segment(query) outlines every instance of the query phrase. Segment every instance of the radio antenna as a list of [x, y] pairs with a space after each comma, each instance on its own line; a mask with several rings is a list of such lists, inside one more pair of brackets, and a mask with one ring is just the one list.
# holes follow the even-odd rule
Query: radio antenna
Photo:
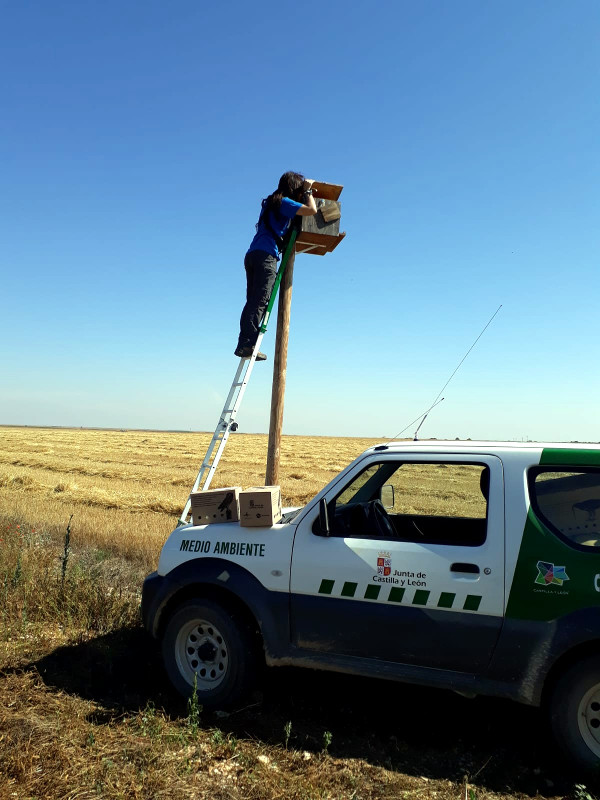
[[[429, 411], [423, 416], [423, 417], [416, 430], [415, 429], [414, 437], [414, 441], [418, 441], [418, 433], [421, 427], [424, 423], [427, 418]], [[443, 396], [438, 403], [444, 400]]]
[[[441, 403], [444, 399], [443, 397], [438, 400], [425, 411], [420, 414], [394, 437], [391, 441], [399, 436], [417, 422], [421, 419], [421, 424], [433, 408]], [[415, 433], [415, 437], [419, 429], [421, 425], [420, 424]]]
[[430, 412], [433, 408], [445, 399], [440, 397], [452, 379], [484, 333], [491, 323], [502, 307], [501, 303], [463, 357], [435, 398], [432, 404], [424, 413], [420, 415], [393, 437], [391, 441], [396, 439], [416, 422], [421, 420], [414, 434], [414, 440], [417, 440], [417, 435], [419, 430]]

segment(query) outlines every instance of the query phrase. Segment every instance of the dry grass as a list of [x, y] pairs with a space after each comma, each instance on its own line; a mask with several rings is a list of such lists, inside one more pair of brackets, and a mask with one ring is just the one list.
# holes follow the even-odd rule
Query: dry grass
[[[7, 692], [0, 701], [0, 717], [4, 743], [10, 755], [3, 765], [6, 780], [2, 797], [68, 798], [74, 800], [97, 798], [168, 798], [172, 800], [198, 798], [263, 798], [281, 795], [290, 798], [351, 796], [354, 783], [354, 765], [302, 751], [290, 753], [282, 748], [262, 746], [213, 729], [192, 733], [185, 719], [174, 721], [150, 705], [136, 714], [106, 715], [100, 724], [97, 704], [47, 689], [40, 677], [30, 672], [24, 676], [11, 674], [6, 680]], [[360, 771], [364, 797], [378, 798], [391, 795], [385, 791], [391, 780], [386, 769], [364, 766]], [[14, 699], [7, 703], [11, 691]]]
[[[497, 701], [468, 701], [455, 695], [307, 671], [273, 670], [249, 706], [227, 717], [190, 720], [185, 705], [170, 691], [157, 648], [141, 629], [136, 615], [143, 575], [155, 566], [159, 551], [183, 506], [209, 437], [198, 434], [0, 428], [0, 800], [182, 799], [307, 800], [373, 800], [399, 798], [451, 800], [564, 796], [571, 785], [552, 762], [533, 711]], [[283, 441], [282, 488], [286, 505], [305, 503], [372, 440], [287, 437]], [[256, 485], [264, 480], [266, 436], [234, 436], [217, 476], [220, 485]], [[65, 562], [65, 528], [72, 514], [72, 547]]]
[[[0, 514], [57, 532], [63, 530], [70, 515], [74, 515], [73, 526], [80, 541], [138, 560], [149, 566], [155, 563], [160, 549], [182, 510], [210, 439], [210, 434], [64, 429], [0, 428]], [[346, 465], [376, 440], [314, 437], [284, 437], [282, 442], [281, 473], [283, 505], [303, 505]], [[237, 434], [230, 438], [212, 486], [240, 485], [246, 487], [264, 483], [267, 443], [267, 436]]]
[[[194, 734], [185, 719], [173, 720], [150, 705], [136, 713], [107, 714], [94, 703], [49, 689], [34, 672], [6, 677], [6, 692], [0, 699], [0, 716], [4, 749], [8, 754], [0, 771], [0, 798], [36, 798], [47, 800], [90, 800], [94, 798], [162, 800], [263, 800], [267, 798], [365, 800], [422, 796], [429, 791], [429, 784], [419, 777], [398, 775], [383, 766], [370, 765], [362, 759], [338, 758], [322, 753], [259, 742], [209, 727]], [[438, 783], [445, 789], [442, 799], [458, 800], [447, 781]]]

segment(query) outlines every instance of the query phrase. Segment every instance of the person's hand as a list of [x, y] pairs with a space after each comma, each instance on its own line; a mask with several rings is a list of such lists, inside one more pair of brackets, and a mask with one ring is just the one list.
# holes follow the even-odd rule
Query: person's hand
[[311, 189], [314, 182], [314, 180], [312, 179], [304, 179], [303, 186], [303, 190], [307, 191]]

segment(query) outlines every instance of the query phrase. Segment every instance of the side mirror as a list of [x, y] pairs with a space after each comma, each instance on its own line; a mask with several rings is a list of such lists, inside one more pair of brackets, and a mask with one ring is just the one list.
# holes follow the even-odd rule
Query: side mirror
[[329, 517], [327, 504], [325, 498], [321, 498], [319, 504], [319, 515], [318, 524], [313, 531], [319, 535], [329, 537], [330, 535]]
[[387, 484], [381, 488], [380, 493], [380, 499], [385, 509], [393, 509], [395, 504], [395, 494], [393, 485]]

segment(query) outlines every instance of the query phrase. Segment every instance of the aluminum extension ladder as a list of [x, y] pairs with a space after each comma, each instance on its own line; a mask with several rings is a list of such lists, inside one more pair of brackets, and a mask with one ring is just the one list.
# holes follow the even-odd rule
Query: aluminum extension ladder
[[[231, 432], [235, 432], [238, 426], [236, 418], [259, 351], [262, 340], [266, 332], [271, 313], [282, 278], [294, 248], [297, 236], [297, 228], [293, 226], [273, 287], [269, 300], [260, 325], [258, 337], [250, 357], [241, 358], [228, 394], [218, 423], [198, 473], [191, 492], [196, 492], [203, 480], [202, 491], [206, 491], [209, 487]], [[186, 524], [191, 505], [191, 499], [189, 496], [177, 526]]]

